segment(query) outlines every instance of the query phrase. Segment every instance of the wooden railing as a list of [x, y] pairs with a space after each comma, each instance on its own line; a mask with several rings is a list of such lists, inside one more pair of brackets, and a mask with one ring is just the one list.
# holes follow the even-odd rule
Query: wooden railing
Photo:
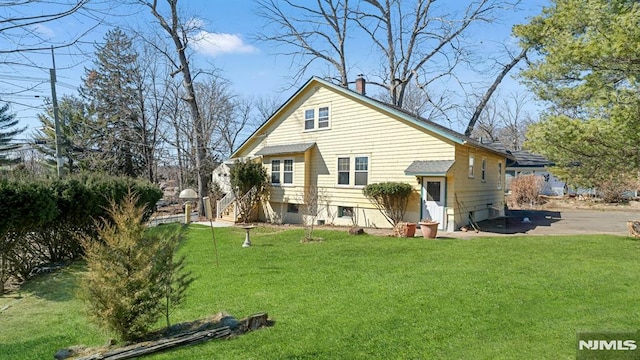
[[[233, 192], [231, 191], [221, 199], [216, 202], [216, 218], [221, 218], [223, 212], [232, 204], [233, 204], [236, 198]], [[235, 212], [234, 214], [234, 220], [235, 218]]]
[[[229, 192], [226, 196], [216, 202], [216, 218], [221, 218], [223, 213], [226, 211], [229, 206], [234, 205], [233, 214], [233, 218], [234, 222], [238, 221], [239, 211], [239, 206], [235, 203], [238, 201], [233, 192]], [[240, 201], [245, 201], [249, 198], [255, 196], [258, 190], [255, 186], [244, 195], [242, 197]]]

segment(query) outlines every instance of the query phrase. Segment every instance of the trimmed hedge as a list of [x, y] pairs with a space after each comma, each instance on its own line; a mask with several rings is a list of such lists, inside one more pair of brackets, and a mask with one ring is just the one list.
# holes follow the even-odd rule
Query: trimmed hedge
[[385, 217], [390, 224], [395, 227], [403, 218], [407, 207], [408, 200], [414, 190], [410, 184], [398, 182], [371, 183], [363, 188], [363, 193], [378, 209]]
[[138, 205], [146, 207], [145, 220], [149, 218], [153, 212], [155, 204], [162, 196], [161, 190], [156, 186], [148, 182], [129, 178], [100, 175], [80, 175], [61, 180], [35, 181], [31, 182], [0, 180], [0, 278], [0, 295], [5, 283], [11, 276], [21, 280], [26, 280], [34, 268], [42, 264], [59, 262], [74, 259], [83, 254], [79, 241], [79, 235], [93, 236], [96, 232], [96, 219], [110, 219], [107, 210], [110, 200], [120, 202], [130, 190], [139, 196]]

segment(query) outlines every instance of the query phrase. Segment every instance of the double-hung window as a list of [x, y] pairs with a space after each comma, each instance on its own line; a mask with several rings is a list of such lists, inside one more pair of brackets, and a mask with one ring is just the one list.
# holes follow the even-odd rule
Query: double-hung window
[[497, 189], [502, 189], [502, 177], [503, 179], [502, 170], [502, 162], [498, 162], [498, 174], [497, 185]]
[[350, 158], [348, 157], [341, 157], [343, 158], [338, 158], [338, 185], [350, 185]]
[[304, 112], [304, 130], [307, 131], [323, 129], [328, 129], [330, 126], [330, 109], [327, 105], [323, 107], [321, 107], [310, 109], [306, 109]]
[[309, 130], [314, 129], [315, 125], [315, 110], [313, 109], [308, 109], [310, 110], [305, 110], [305, 123], [304, 121], [305, 126], [305, 130]]
[[368, 157], [355, 157], [355, 167], [354, 186], [366, 186], [368, 182]]
[[365, 156], [358, 156], [354, 157], [339, 157], [337, 163], [337, 184], [341, 186], [365, 186], [368, 184], [369, 166], [369, 157]]
[[271, 161], [271, 183], [274, 185], [293, 185], [293, 159], [285, 159], [283, 160], [279, 159], [275, 159]]
[[283, 175], [283, 184], [293, 184], [293, 160], [289, 159], [285, 159], [287, 160], [284, 160]]
[[486, 159], [483, 158], [482, 160], [481, 167], [481, 181], [485, 182], [486, 180]]
[[469, 178], [473, 178], [474, 176], [474, 157], [473, 155], [469, 155], [468, 170], [468, 176]]
[[318, 128], [328, 128], [329, 126], [329, 108], [327, 107], [320, 107], [318, 111]]
[[271, 183], [275, 185], [280, 185], [280, 160], [272, 160], [271, 163]]

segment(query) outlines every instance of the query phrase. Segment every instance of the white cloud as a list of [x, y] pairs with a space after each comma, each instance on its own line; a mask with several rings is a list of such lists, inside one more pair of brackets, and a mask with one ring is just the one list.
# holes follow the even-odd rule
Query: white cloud
[[215, 57], [222, 54], [243, 53], [254, 53], [258, 51], [254, 46], [245, 43], [241, 37], [237, 34], [217, 33], [212, 33], [205, 31], [201, 31], [191, 37], [191, 45], [197, 52]]
[[45, 38], [51, 38], [55, 37], [55, 32], [50, 28], [42, 24], [36, 24], [32, 26], [32, 31], [37, 34]]

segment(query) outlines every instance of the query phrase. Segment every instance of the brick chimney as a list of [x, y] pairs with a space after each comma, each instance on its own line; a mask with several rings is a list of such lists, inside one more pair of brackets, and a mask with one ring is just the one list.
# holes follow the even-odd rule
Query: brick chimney
[[355, 82], [356, 86], [356, 92], [357, 92], [362, 95], [366, 95], [366, 91], [365, 86], [366, 86], [366, 82], [363, 76], [363, 74], [359, 74]]

